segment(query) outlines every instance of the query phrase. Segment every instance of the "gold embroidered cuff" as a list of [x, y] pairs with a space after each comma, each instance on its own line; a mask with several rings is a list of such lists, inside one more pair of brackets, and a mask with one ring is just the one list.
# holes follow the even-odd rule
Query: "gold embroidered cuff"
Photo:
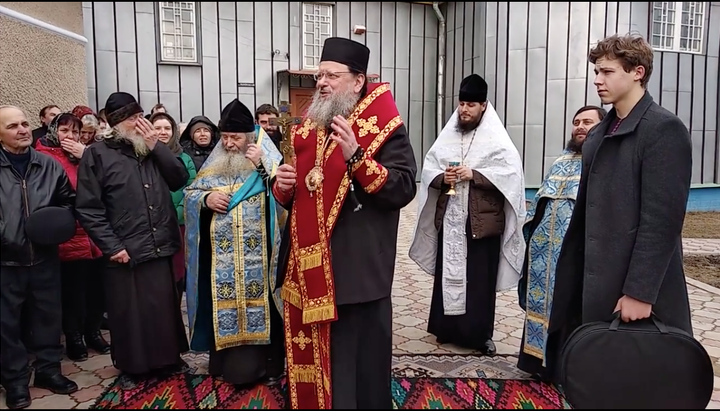
[[359, 162], [359, 166], [354, 172], [353, 177], [359, 182], [366, 192], [371, 194], [376, 192], [386, 183], [388, 176], [388, 170], [376, 161], [374, 159], [366, 157], [364, 161]]

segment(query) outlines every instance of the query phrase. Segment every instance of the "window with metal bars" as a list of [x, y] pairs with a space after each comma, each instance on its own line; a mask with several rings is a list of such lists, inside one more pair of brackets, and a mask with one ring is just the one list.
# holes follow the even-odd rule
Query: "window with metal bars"
[[318, 67], [324, 42], [328, 38], [332, 36], [332, 28], [333, 20], [332, 5], [315, 3], [303, 3], [303, 28], [302, 32], [303, 54], [303, 68], [312, 70]]
[[652, 2], [651, 37], [651, 45], [657, 50], [696, 53], [704, 53], [705, 21], [705, 12], [708, 6], [708, 2]]
[[197, 14], [198, 2], [158, 2], [156, 7], [159, 39], [158, 52], [160, 62], [169, 63], [199, 63], [199, 50], [198, 45], [200, 33]]

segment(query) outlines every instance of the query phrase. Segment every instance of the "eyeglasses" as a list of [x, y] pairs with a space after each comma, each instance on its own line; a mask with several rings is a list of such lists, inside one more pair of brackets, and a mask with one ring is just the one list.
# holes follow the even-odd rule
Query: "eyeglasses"
[[314, 80], [317, 81], [325, 77], [329, 80], [335, 80], [339, 78], [341, 73], [342, 74], [349, 74], [352, 72], [347, 71], [343, 72], [322, 72], [314, 73], [313, 76]]

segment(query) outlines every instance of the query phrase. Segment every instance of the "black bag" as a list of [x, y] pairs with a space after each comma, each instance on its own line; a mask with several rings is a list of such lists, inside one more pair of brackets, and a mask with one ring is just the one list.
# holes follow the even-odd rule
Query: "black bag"
[[594, 408], [611, 409], [705, 409], [713, 394], [714, 373], [711, 359], [702, 345], [685, 331], [664, 325], [654, 314], [648, 319], [623, 324], [617, 312], [614, 321], [588, 323], [575, 330], [563, 347], [560, 358], [558, 378], [566, 397], [573, 408], [582, 409]]

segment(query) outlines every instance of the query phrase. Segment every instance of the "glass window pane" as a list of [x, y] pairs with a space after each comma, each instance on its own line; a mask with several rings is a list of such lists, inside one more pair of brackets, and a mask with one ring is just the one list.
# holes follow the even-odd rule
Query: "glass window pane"
[[321, 29], [321, 34], [324, 35], [330, 34], [330, 25], [327, 23], [322, 23], [320, 27]]
[[191, 23], [183, 23], [182, 26], [182, 33], [188, 35], [194, 34], [193, 33], [193, 24]]
[[688, 48], [688, 41], [686, 39], [682, 39], [681, 37], [680, 42], [680, 49], [683, 50], [687, 50]]
[[689, 34], [689, 30], [688, 26], [681, 26], [681, 38], [687, 38]]
[[172, 21], [163, 21], [163, 27], [162, 25], [163, 33], [173, 33], [174, 31], [174, 27], [175, 27]]
[[194, 38], [191, 36], [183, 36], [183, 47], [188, 48], [194, 48]]
[[174, 52], [174, 48], [170, 47], [166, 47], [165, 49], [164, 47], [164, 54], [166, 58], [174, 58], [175, 54]]
[[172, 47], [176, 44], [174, 44], [174, 40], [175, 36], [173, 35], [169, 35], [165, 34], [164, 36], [163, 34], [163, 46], [168, 47]]
[[661, 10], [655, 9], [653, 11], [653, 21], [661, 21], [661, 17], [662, 15]]
[[653, 35], [652, 38], [652, 46], [655, 47], [660, 47], [660, 37], [656, 35]]
[[183, 10], [181, 16], [183, 21], [191, 22], [192, 20], [192, 12], [185, 10]]
[[311, 46], [305, 46], [305, 55], [306, 57], [313, 56], [313, 47]]
[[313, 32], [314, 30], [314, 26], [312, 22], [306, 22], [305, 25], [305, 32]]
[[305, 38], [305, 43], [311, 45], [315, 43], [315, 35], [311, 33], [306, 33]]
[[186, 60], [194, 60], [195, 58], [195, 53], [193, 49], [189, 49], [185, 48], [187, 49], [183, 49], [183, 58]]
[[174, 19], [174, 15], [172, 9], [164, 9], [163, 11], [163, 15], [165, 20], [172, 20]]
[[304, 12], [306, 14], [313, 14], [314, 10], [314, 6], [313, 4], [305, 3]]
[[314, 67], [314, 59], [311, 57], [305, 57], [305, 67]]

